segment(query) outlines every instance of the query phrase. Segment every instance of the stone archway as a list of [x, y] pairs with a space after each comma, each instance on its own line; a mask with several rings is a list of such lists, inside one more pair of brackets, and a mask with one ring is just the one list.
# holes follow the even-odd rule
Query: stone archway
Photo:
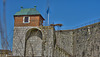
[[40, 30], [36, 29], [30, 29], [26, 34], [26, 38], [25, 41], [26, 39], [25, 44], [25, 55], [28, 56], [42, 56], [42, 32]]

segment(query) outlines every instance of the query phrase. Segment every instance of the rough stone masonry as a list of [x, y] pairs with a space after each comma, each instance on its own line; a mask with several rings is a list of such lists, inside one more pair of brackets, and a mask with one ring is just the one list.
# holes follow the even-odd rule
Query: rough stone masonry
[[[29, 37], [33, 43], [32, 42], [33, 47], [32, 47], [34, 52], [37, 52], [33, 54], [37, 56], [50, 57], [100, 57], [100, 44], [99, 46], [100, 42], [100, 23], [96, 23], [94, 24], [83, 27], [73, 30], [67, 30], [55, 31], [53, 27], [49, 26], [45, 26], [37, 28], [38, 29], [41, 31], [42, 35], [43, 36], [36, 37], [36, 39], [31, 39], [31, 37]], [[31, 49], [31, 48], [29, 44], [28, 42], [26, 45], [25, 45], [26, 41], [25, 43], [26, 38], [25, 40], [26, 36], [27, 38], [26, 33], [28, 36], [29, 32], [36, 30], [32, 28], [36, 28], [34, 27], [15, 27], [14, 30], [13, 46], [13, 55], [16, 56], [24, 56], [25, 52], [25, 47], [27, 47], [27, 45], [29, 45], [28, 49], [30, 49]], [[32, 51], [31, 53], [31, 50], [30, 50], [30, 54], [28, 56], [31, 55]], [[26, 51], [27, 55], [29, 51]], [[18, 52], [19, 50], [20, 52], [20, 53]], [[27, 33], [28, 31], [28, 35]], [[40, 33], [39, 35], [41, 35]], [[33, 38], [35, 38], [34, 36]], [[35, 49], [37, 50], [34, 50]]]
[[21, 11], [17, 12], [14, 16], [15, 21], [14, 26], [13, 44], [13, 56], [21, 56], [19, 57], [24, 56], [24, 57], [28, 56], [32, 56], [30, 57], [34, 56], [37, 57], [35, 56], [44, 57], [100, 57], [100, 22], [86, 26], [76, 29], [72, 30], [65, 30], [55, 31], [55, 28], [52, 26], [43, 26], [43, 22], [44, 18], [41, 15], [36, 9], [37, 8], [31, 8], [29, 9], [21, 9]]
[[68, 57], [69, 54], [69, 57], [100, 57], [100, 22], [86, 26], [73, 30], [67, 30], [57, 31], [56, 34], [56, 44], [58, 48], [55, 47], [55, 51], [58, 51], [56, 52], [55, 52], [54, 57]]
[[[38, 28], [32, 27], [15, 27], [14, 30], [13, 47], [13, 56], [25, 56], [23, 55], [29, 56], [33, 56], [31, 55], [37, 56], [41, 56], [48, 57], [46, 56], [52, 57], [53, 56], [54, 42], [54, 28], [52, 27], [46, 26], [48, 27], [42, 27]], [[31, 32], [32, 35], [30, 35]], [[33, 48], [33, 52], [32, 50]]]

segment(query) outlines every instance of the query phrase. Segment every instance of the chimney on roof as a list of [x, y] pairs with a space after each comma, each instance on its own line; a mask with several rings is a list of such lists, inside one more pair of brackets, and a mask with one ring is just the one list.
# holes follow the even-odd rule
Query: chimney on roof
[[36, 9], [37, 6], [35, 4], [34, 8]]

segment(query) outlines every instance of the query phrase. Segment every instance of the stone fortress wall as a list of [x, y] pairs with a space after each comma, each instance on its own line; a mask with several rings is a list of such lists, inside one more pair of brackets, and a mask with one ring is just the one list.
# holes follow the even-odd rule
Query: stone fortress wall
[[70, 57], [68, 56], [73, 55], [73, 39], [72, 34], [74, 33], [70, 30], [68, 31], [58, 31], [54, 32], [56, 33], [56, 42], [55, 49], [54, 53], [57, 54], [53, 57]]
[[79, 57], [100, 57], [100, 23], [97, 23], [84, 27], [74, 30], [73, 34], [74, 40], [74, 56]]
[[[63, 30], [57, 31], [55, 32], [54, 28], [50, 26], [45, 27], [45, 26], [40, 27], [36, 28], [38, 29], [41, 31], [42, 35], [42, 48], [40, 49], [40, 46], [39, 49], [41, 50], [43, 51], [39, 53], [36, 54], [40, 54], [41, 53], [42, 57], [100, 57], [100, 22], [98, 23], [97, 23], [86, 26], [76, 29], [72, 30]], [[25, 40], [27, 39], [25, 39], [27, 31], [33, 28], [34, 28], [36, 27], [15, 27], [14, 30], [13, 46], [13, 56], [24, 56], [25, 54]], [[36, 42], [37, 43], [32, 43], [35, 45], [38, 43]], [[19, 50], [20, 52], [20, 53], [18, 52]]]
[[67, 30], [57, 31], [56, 34], [56, 44], [55, 47], [56, 45], [54, 52], [54, 54], [55, 52], [54, 57], [100, 57], [100, 22], [98, 23], [97, 23], [86, 26], [73, 30]]
[[[44, 26], [40, 27], [14, 27], [14, 31], [13, 44], [13, 56], [33, 56], [31, 55], [42, 57], [42, 56], [45, 57], [50, 56], [48, 57], [53, 57], [54, 42], [54, 28], [49, 26]], [[39, 34], [34, 32], [38, 31], [36, 32], [41, 31], [41, 34], [37, 35]], [[33, 48], [33, 52], [32, 50]]]

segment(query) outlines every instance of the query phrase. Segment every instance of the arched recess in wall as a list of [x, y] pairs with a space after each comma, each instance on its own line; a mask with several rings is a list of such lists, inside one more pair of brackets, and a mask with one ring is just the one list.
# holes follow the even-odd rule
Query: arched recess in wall
[[27, 56], [42, 56], [42, 33], [39, 29], [35, 28], [31, 28], [33, 29], [29, 29], [26, 34], [25, 43], [25, 51], [24, 55]]

